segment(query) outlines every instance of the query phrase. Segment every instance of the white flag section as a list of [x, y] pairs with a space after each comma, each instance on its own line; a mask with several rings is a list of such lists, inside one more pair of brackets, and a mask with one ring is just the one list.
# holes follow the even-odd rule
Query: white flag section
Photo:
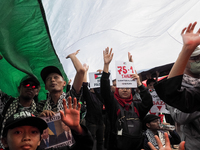
[[132, 62], [128, 62], [116, 61], [116, 84], [117, 88], [137, 88], [137, 81], [132, 79], [131, 76], [131, 74], [135, 74], [135, 70], [134, 66]]
[[[100, 81], [102, 74], [103, 73], [91, 72], [89, 74], [90, 88], [99, 88], [100, 86]], [[110, 85], [112, 85], [112, 79], [111, 74], [109, 78], [110, 80]]]
[[170, 63], [175, 61], [182, 47], [181, 30], [191, 22], [198, 21], [196, 29], [200, 28], [200, 18], [198, 14], [200, 14], [200, 0], [125, 0], [127, 1], [119, 0], [83, 0], [42, 0], [53, 44], [56, 52], [60, 60], [69, 79], [73, 79], [76, 72], [70, 60], [64, 59], [67, 55], [80, 49], [80, 52], [77, 56], [82, 63], [87, 63], [90, 67], [88, 72], [93, 72], [99, 69], [103, 69], [103, 50], [108, 46], [113, 48], [113, 59], [110, 65], [111, 73], [115, 76], [115, 60], [128, 61], [128, 52], [131, 52], [138, 73], [145, 70]]
[[150, 112], [153, 113], [157, 113], [155, 114], [160, 113], [164, 113], [169, 114], [169, 112], [166, 108], [165, 104], [158, 96], [155, 90], [150, 90], [150, 94], [152, 95], [153, 105], [151, 108]]

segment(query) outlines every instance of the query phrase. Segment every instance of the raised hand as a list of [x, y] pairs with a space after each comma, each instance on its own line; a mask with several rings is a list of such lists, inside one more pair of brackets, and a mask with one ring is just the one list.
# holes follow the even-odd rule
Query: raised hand
[[141, 80], [140, 82], [140, 78], [135, 69], [135, 74], [132, 74], [131, 77], [133, 80], [137, 80], [137, 84], [138, 86], [142, 85]]
[[132, 54], [129, 52], [128, 53], [128, 58], [129, 62], [133, 62]]
[[73, 55], [77, 55], [78, 54], [80, 50], [78, 50], [75, 52], [70, 54], [65, 58], [68, 59], [69, 58]]
[[104, 64], [109, 64], [111, 61], [113, 57], [114, 52], [113, 54], [112, 52], [112, 47], [109, 52], [109, 47], [107, 47], [103, 52], [104, 60]]
[[84, 76], [85, 72], [85, 69], [84, 69], [82, 64], [76, 56], [79, 52], [81, 50], [77, 50], [76, 52], [69, 54], [66, 58], [66, 59], [70, 58], [76, 70], [76, 74], [74, 80], [73, 85], [72, 85], [75, 90], [77, 94], [79, 94], [81, 89]]
[[102, 69], [98, 69], [97, 72], [102, 73], [103, 70]]
[[194, 22], [193, 24], [191, 23], [187, 26], [189, 27], [185, 27], [182, 31], [181, 33], [183, 40], [184, 46], [186, 46], [190, 49], [188, 50], [192, 50], [192, 53], [196, 47], [200, 44], [200, 35], [199, 37], [200, 33], [200, 28], [195, 34], [193, 31], [197, 23], [198, 22]]
[[179, 145], [179, 146], [178, 150], [185, 150], [185, 141], [182, 141]]
[[200, 29], [195, 33], [193, 33], [193, 31], [197, 23], [197, 22], [192, 23], [194, 24], [190, 23], [188, 27], [184, 28], [181, 33], [183, 41], [183, 45], [182, 50], [179, 55], [171, 70], [169, 74], [168, 79], [176, 76], [181, 75], [183, 74], [189, 59], [191, 55], [195, 49], [200, 43], [200, 38], [199, 33], [200, 35]]
[[[172, 150], [169, 138], [167, 133], [166, 132], [164, 133], [165, 137], [165, 146], [164, 148], [158, 136], [156, 135], [155, 134], [155, 138], [159, 148], [159, 150]], [[185, 141], [182, 141], [179, 146], [179, 150], [185, 150], [184, 145], [185, 145]], [[152, 150], [157, 150], [153, 145], [152, 143], [148, 142], [148, 144], [151, 149]]]
[[72, 80], [71, 79], [68, 81], [68, 85], [70, 85]]
[[[159, 150], [172, 150], [171, 147], [170, 141], [167, 133], [166, 132], [164, 133], [165, 137], [165, 146], [164, 148], [158, 136], [156, 135], [155, 134], [155, 138], [159, 148]], [[157, 150], [153, 145], [152, 143], [148, 142], [148, 144], [151, 149], [152, 150]]]
[[81, 105], [82, 104], [78, 103], [78, 108], [77, 105], [77, 100], [75, 97], [73, 101], [73, 107], [72, 104], [72, 98], [70, 97], [68, 97], [68, 107], [70, 108], [67, 108], [66, 101], [67, 100], [63, 99], [63, 103], [64, 113], [61, 109], [60, 111], [61, 119], [69, 128], [74, 130], [78, 133], [80, 134], [82, 133], [82, 129], [80, 125], [80, 113]]
[[83, 67], [85, 70], [87, 72], [89, 68], [89, 64], [88, 66], [85, 62], [83, 65]]

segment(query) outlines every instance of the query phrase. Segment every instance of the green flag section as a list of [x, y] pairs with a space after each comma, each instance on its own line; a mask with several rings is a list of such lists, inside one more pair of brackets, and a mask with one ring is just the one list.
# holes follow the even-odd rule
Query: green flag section
[[7, 94], [15, 97], [19, 95], [17, 88], [22, 78], [27, 74], [32, 74], [36, 76], [39, 80], [41, 84], [41, 89], [39, 95], [39, 100], [46, 99], [46, 91], [44, 87], [44, 84], [40, 76], [40, 73], [43, 68], [50, 65], [58, 67], [61, 71], [63, 75], [65, 80], [68, 81], [67, 77], [59, 60], [56, 54], [53, 46], [51, 41], [47, 25], [41, 1], [37, 0], [1, 0], [0, 3], [0, 54], [0, 89]]

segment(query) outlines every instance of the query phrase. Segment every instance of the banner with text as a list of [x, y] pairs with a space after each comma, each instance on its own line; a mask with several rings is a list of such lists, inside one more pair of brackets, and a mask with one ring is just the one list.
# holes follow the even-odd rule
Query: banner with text
[[153, 106], [151, 108], [150, 113], [154, 114], [154, 113], [158, 114], [156, 113], [162, 113], [169, 114], [169, 112], [166, 108], [165, 104], [158, 96], [155, 90], [149, 90], [152, 97], [153, 102]]
[[136, 80], [132, 80], [131, 75], [131, 74], [135, 74], [135, 68], [133, 62], [126, 62], [120, 61], [116, 61], [116, 84], [117, 88], [126, 88], [124, 87], [131, 88], [136, 88], [137, 86], [137, 82]]

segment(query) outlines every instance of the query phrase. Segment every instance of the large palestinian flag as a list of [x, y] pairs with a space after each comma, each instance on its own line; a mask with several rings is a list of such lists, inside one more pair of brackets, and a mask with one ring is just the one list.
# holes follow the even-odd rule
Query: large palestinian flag
[[[14, 96], [18, 96], [17, 86], [20, 80], [26, 73], [35, 74], [41, 82], [43, 87], [44, 85], [40, 77], [40, 72], [42, 68], [48, 65], [54, 65], [58, 67], [67, 74], [68, 78], [73, 80], [76, 72], [73, 65], [70, 60], [64, 59], [67, 55], [80, 49], [80, 53], [77, 56], [81, 63], [86, 63], [90, 66], [88, 72], [94, 72], [99, 69], [103, 69], [103, 51], [107, 46], [113, 48], [114, 56], [109, 69], [114, 80], [116, 76], [115, 61], [128, 61], [127, 55], [130, 51], [134, 60], [134, 65], [138, 73], [154, 68], [161, 67], [163, 71], [163, 66], [167, 64], [172, 64], [176, 59], [182, 47], [182, 39], [180, 34], [183, 28], [187, 26], [191, 22], [198, 21], [196, 29], [199, 29], [200, 19], [196, 14], [200, 14], [200, 0], [194, 0], [190, 1], [186, 0], [178, 0], [174, 1], [164, 0], [153, 0], [155, 1], [144, 0], [140, 1], [136, 0], [126, 0], [126, 2], [119, 0], [88, 0], [84, 1], [78, 0], [0, 0], [0, 54], [4, 57], [0, 61], [0, 89], [5, 92]], [[46, 97], [44, 88], [42, 88], [39, 99], [43, 99]], [[150, 72], [153, 77], [154, 72]], [[160, 75], [166, 75], [161, 73]]]
[[0, 3], [0, 66], [0, 89], [4, 92], [10, 95], [14, 96], [18, 96], [17, 88], [22, 78], [27, 74], [32, 74], [36, 76], [39, 80], [42, 87], [39, 96], [39, 100], [46, 99], [46, 92], [44, 88], [44, 84], [40, 76], [40, 73], [43, 68], [50, 65], [57, 66], [62, 72], [65, 77], [65, 81], [67, 78], [63, 70], [62, 64], [60, 62], [56, 54], [50, 37], [49, 32], [44, 13], [42, 5], [40, 0], [1, 0]]

